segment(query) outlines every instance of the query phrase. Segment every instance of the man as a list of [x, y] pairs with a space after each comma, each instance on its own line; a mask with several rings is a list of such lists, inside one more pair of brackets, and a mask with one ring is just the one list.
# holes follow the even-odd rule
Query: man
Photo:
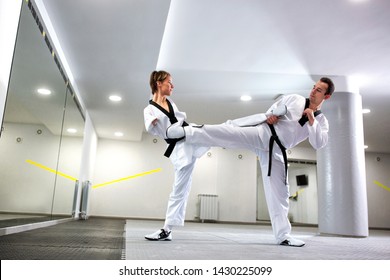
[[287, 180], [287, 162], [286, 149], [294, 147], [301, 142], [308, 139], [313, 148], [317, 150], [327, 145], [329, 125], [327, 120], [320, 110], [324, 101], [330, 98], [335, 88], [332, 80], [323, 76], [313, 87], [307, 99], [299, 95], [289, 95], [285, 96], [271, 106], [265, 114], [258, 114], [234, 120], [218, 125], [188, 126], [184, 127], [174, 124], [167, 129], [167, 137], [172, 139], [185, 137], [184, 142], [207, 146], [216, 146], [226, 148], [243, 148], [251, 150], [258, 155], [263, 175], [263, 182], [268, 209], [270, 214], [273, 231], [278, 244], [283, 245], [300, 247], [305, 245], [304, 241], [296, 239], [291, 236], [291, 225], [288, 219], [289, 201], [289, 186]]

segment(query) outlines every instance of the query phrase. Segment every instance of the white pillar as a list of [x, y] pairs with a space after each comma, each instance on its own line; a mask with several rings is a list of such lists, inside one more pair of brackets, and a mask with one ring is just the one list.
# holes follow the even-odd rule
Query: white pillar
[[[84, 132], [83, 147], [82, 152], [81, 165], [79, 179], [79, 186], [77, 195], [77, 199], [75, 211], [75, 220], [81, 215], [80, 210], [82, 190], [82, 183], [88, 181], [93, 182], [93, 175], [94, 169], [97, 150], [98, 141], [98, 137], [91, 119], [87, 112], [85, 117], [86, 117], [85, 121]], [[87, 205], [89, 201], [89, 197], [88, 196], [85, 201], [86, 201]], [[87, 195], [90, 196], [90, 191]], [[88, 209], [88, 204], [86, 208]], [[89, 213], [86, 214], [89, 215]]]
[[336, 91], [329, 100], [325, 102], [322, 110], [328, 119], [330, 127], [329, 136], [329, 141], [326, 147], [318, 151], [317, 156], [318, 182], [319, 228], [320, 233], [350, 236], [361, 237], [368, 237], [368, 220], [365, 165], [364, 142], [362, 107], [362, 100], [357, 88], [353, 88], [346, 83], [338, 89], [337, 79], [335, 80]]
[[0, 0], [0, 68], [0, 125], [2, 125], [8, 87], [11, 71], [11, 67], [15, 45], [16, 38], [18, 25], [22, 3], [22, 0], [8, 1], [10, 0]]

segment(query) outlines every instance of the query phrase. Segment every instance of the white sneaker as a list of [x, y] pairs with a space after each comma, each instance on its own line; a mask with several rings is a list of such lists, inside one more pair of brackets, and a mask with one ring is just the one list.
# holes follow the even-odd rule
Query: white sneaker
[[287, 109], [286, 105], [279, 105], [279, 106], [272, 110], [272, 115], [279, 116], [283, 116], [287, 113]]
[[155, 241], [171, 241], [172, 239], [172, 232], [170, 231], [166, 231], [163, 229], [161, 229], [151, 234], [147, 235], [145, 235], [145, 239]]
[[305, 245], [305, 242], [301, 240], [293, 238], [294, 237], [289, 237], [289, 238], [283, 241], [278, 245], [281, 245], [288, 246], [301, 247]]
[[185, 132], [183, 127], [182, 127], [180, 123], [177, 122], [168, 127], [166, 131], [166, 135], [168, 139], [174, 139], [181, 138], [185, 136]]

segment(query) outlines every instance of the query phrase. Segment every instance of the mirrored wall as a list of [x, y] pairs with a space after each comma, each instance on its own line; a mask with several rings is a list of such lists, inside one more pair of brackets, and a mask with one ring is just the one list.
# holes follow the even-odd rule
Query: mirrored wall
[[71, 217], [76, 183], [79, 174], [82, 151], [84, 119], [77, 101], [52, 48], [48, 36], [43, 36], [44, 30], [31, 3], [23, 1], [6, 103], [5, 112], [0, 141], [0, 228], [67, 217]]

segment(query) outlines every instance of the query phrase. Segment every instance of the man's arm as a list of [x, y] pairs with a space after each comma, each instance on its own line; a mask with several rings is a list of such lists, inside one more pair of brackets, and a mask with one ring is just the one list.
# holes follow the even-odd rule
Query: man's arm
[[309, 141], [313, 148], [317, 150], [318, 149], [322, 148], [326, 145], [328, 141], [328, 137], [329, 125], [327, 120], [324, 115], [320, 115], [316, 117], [318, 118], [314, 118], [313, 124], [311, 126], [308, 122], [307, 127], [309, 134]]
[[[292, 94], [284, 96], [279, 100], [272, 105], [267, 112], [271, 112], [277, 108], [281, 106], [286, 106], [287, 110], [287, 114], [285, 114], [283, 118], [290, 121], [299, 120], [302, 116], [303, 111], [305, 106], [306, 99], [300, 95]], [[278, 122], [279, 118], [271, 114], [271, 115], [268, 116], [267, 121], [268, 124], [275, 124]]]

